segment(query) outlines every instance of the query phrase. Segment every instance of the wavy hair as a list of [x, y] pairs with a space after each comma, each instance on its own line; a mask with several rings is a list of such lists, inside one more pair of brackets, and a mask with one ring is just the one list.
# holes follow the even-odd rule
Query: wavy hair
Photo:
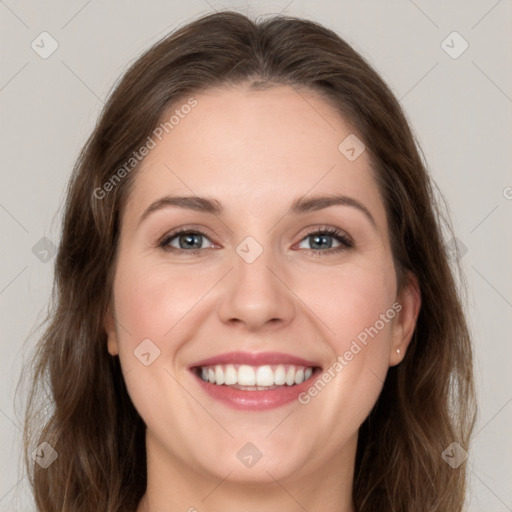
[[[467, 449], [475, 417], [471, 340], [463, 309], [463, 296], [443, 241], [443, 229], [450, 226], [405, 115], [390, 89], [363, 57], [333, 31], [315, 22], [282, 15], [253, 20], [239, 13], [226, 11], [201, 17], [161, 39], [132, 64], [111, 93], [95, 127], [80, 153], [68, 186], [60, 243], [56, 259], [52, 306], [45, 322], [45, 329], [25, 370], [30, 373], [30, 386], [25, 409], [24, 457], [38, 512], [134, 512], [146, 488], [145, 425], [128, 396], [118, 358], [109, 355], [103, 322], [110, 300], [119, 231], [120, 214], [137, 171], [137, 165], [101, 199], [97, 193], [146, 141], [167, 111], [181, 99], [215, 86], [244, 84], [255, 89], [280, 84], [320, 93], [364, 141], [387, 212], [389, 235], [400, 288], [405, 284], [406, 272], [410, 271], [418, 278], [422, 302], [413, 338], [402, 363], [389, 369], [380, 398], [359, 431], [352, 498], [357, 512], [460, 512], [465, 501], [466, 464], [454, 469], [443, 460], [442, 453], [453, 441]], [[48, 442], [58, 453], [57, 461], [44, 469], [32, 460], [31, 451], [42, 442]]]

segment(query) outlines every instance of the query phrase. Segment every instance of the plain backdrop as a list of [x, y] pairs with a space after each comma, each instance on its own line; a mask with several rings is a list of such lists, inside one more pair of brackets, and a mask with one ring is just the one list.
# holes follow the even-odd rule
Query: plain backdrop
[[146, 1], [53, 0], [44, 2], [7, 0], [0, 2], [1, 64], [0, 68], [1, 148], [0, 226], [2, 234], [0, 276], [1, 333], [0, 348], [0, 512], [34, 511], [25, 470], [20, 464], [20, 415], [15, 409], [14, 395], [24, 354], [24, 342], [44, 312], [51, 292], [54, 244], [58, 244], [62, 201], [72, 166], [112, 86], [127, 67], [144, 50], [173, 29], [202, 14], [229, 7], [250, 15], [282, 13], [313, 19], [335, 30], [369, 60], [400, 100], [422, 148], [428, 167], [448, 202], [470, 292], [466, 306], [475, 344], [475, 365], [479, 403], [479, 417], [468, 461], [471, 479], [468, 496], [469, 512], [512, 512], [512, 393], [511, 378], [512, 278], [510, 270], [512, 259], [511, 215], [512, 211], [511, 135], [512, 103], [512, 72], [509, 58], [512, 53], [512, 4], [510, 0], [450, 1], [330, 1], [282, 0], [257, 2], [197, 0], [187, 2], [158, 0]]

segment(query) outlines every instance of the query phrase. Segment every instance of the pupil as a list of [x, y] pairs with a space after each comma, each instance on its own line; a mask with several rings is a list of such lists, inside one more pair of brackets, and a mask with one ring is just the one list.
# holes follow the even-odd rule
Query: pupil
[[[180, 238], [180, 246], [182, 245], [181, 241], [183, 241], [186, 248], [201, 248], [201, 240], [199, 239], [201, 235], [197, 234], [187, 234], [185, 235], [181, 235]], [[194, 238], [196, 239], [194, 242]]]
[[[321, 242], [327, 243], [328, 248], [330, 248], [332, 245], [332, 239], [330, 244], [328, 241], [326, 242], [327, 239], [331, 238], [330, 235], [314, 235], [313, 237], [314, 243], [313, 241], [313, 245], [320, 245], [323, 243]], [[312, 247], [315, 249], [318, 247]]]

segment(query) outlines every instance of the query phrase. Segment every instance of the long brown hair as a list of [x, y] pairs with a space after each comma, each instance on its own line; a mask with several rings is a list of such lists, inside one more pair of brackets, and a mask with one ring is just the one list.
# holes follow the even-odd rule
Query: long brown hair
[[[314, 22], [286, 16], [275, 16], [255, 22], [240, 14], [226, 11], [202, 17], [160, 40], [131, 66], [110, 96], [94, 130], [80, 154], [68, 187], [61, 240], [55, 266], [54, 302], [30, 368], [32, 382], [26, 407], [24, 455], [39, 512], [100, 512], [134, 511], [146, 489], [146, 466], [143, 421], [134, 408], [125, 387], [118, 358], [109, 355], [103, 321], [110, 299], [121, 212], [138, 166], [128, 169], [105, 194], [105, 186], [150, 136], [166, 111], [179, 100], [216, 85], [247, 83], [249, 88], [282, 84], [320, 92], [364, 141], [387, 212], [390, 238], [400, 287], [408, 270], [418, 277], [422, 301], [416, 329], [403, 363], [390, 369], [378, 402], [360, 429], [352, 497], [357, 511], [460, 512], [464, 502], [466, 477], [465, 463], [454, 469], [443, 460], [442, 453], [454, 441], [467, 450], [475, 415], [471, 342], [462, 307], [462, 301], [443, 241], [444, 214], [403, 111], [388, 87], [362, 56], [334, 32]], [[59, 458], [45, 470], [32, 460], [31, 451], [42, 442], [50, 443]]]

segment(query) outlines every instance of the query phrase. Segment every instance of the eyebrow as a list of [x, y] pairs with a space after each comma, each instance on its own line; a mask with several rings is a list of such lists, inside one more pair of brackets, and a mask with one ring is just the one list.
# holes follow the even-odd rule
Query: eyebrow
[[[354, 198], [342, 195], [321, 195], [309, 197], [300, 197], [293, 202], [287, 214], [298, 215], [321, 210], [330, 207], [339, 205], [352, 207], [357, 209], [364, 214], [374, 227], [376, 227], [376, 221], [366, 206]], [[194, 196], [165, 196], [152, 203], [143, 213], [139, 221], [139, 224], [152, 213], [166, 207], [177, 207], [220, 216], [223, 212], [223, 206], [218, 200], [204, 197]]]

